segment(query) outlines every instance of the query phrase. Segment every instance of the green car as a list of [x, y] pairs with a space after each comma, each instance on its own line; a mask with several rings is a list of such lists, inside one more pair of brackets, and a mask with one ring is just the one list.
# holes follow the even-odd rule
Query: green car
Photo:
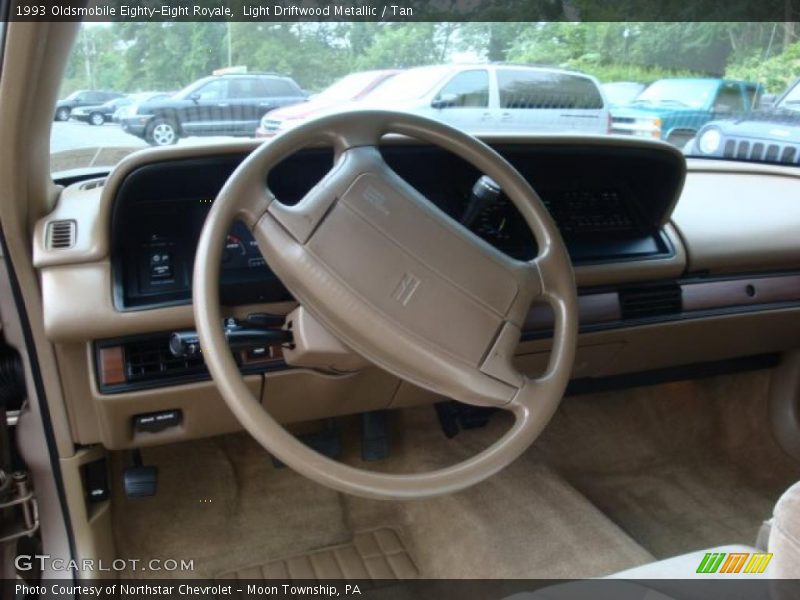
[[748, 112], [757, 105], [763, 89], [759, 84], [751, 82], [708, 78], [677, 78], [659, 80], [651, 84], [627, 106], [612, 110], [612, 124], [611, 133], [661, 139], [681, 147], [694, 137], [699, 129], [708, 122], [716, 119], [727, 118]]

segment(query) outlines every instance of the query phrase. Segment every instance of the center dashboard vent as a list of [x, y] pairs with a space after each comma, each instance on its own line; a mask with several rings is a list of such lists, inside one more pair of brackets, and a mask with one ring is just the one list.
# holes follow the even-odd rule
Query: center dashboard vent
[[169, 348], [169, 333], [113, 341], [105, 341], [98, 344], [97, 351], [97, 368], [98, 378], [101, 389], [113, 388], [118, 386], [137, 387], [144, 385], [151, 385], [169, 381], [194, 379], [205, 376], [206, 370], [202, 356], [186, 357], [174, 357]]
[[[170, 350], [170, 331], [145, 335], [96, 341], [95, 346], [95, 362], [98, 386], [102, 393], [117, 393], [129, 390], [166, 386], [205, 380], [209, 377], [202, 355], [175, 357]], [[259, 348], [237, 352], [234, 356], [243, 374], [259, 373], [286, 368], [280, 347], [270, 346], [266, 350]]]
[[638, 319], [678, 314], [682, 311], [682, 291], [680, 285], [675, 283], [650, 285], [633, 286], [620, 289], [619, 296], [623, 320]]
[[48, 223], [46, 241], [46, 245], [48, 249], [65, 249], [73, 247], [76, 241], [77, 228], [77, 224], [75, 220], [59, 220]]
[[174, 357], [169, 348], [169, 336], [155, 338], [129, 341], [124, 344], [124, 349], [126, 380], [131, 382], [189, 376], [200, 373], [204, 373], [206, 370], [202, 356], [186, 357]]

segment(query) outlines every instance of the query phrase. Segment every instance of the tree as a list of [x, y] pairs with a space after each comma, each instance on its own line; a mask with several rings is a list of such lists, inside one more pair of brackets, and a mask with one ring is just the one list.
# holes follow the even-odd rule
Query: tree
[[478, 22], [476, 23], [466, 23], [459, 29], [459, 49], [472, 51], [482, 58], [494, 62], [507, 61], [509, 51], [522, 32], [535, 26], [534, 24], [513, 22]]
[[354, 66], [358, 69], [387, 68], [405, 68], [436, 63], [443, 61], [445, 50], [449, 44], [453, 29], [449, 24], [423, 22], [421, 23], [387, 23], [380, 26], [373, 38], [370, 46], [366, 48], [363, 54], [355, 59]]

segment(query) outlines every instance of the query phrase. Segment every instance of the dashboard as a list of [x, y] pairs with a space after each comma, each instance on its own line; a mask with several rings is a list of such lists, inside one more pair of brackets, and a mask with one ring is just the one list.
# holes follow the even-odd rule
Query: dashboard
[[[800, 344], [800, 250], [796, 234], [800, 221], [800, 175], [791, 167], [685, 160], [676, 149], [657, 142], [609, 137], [528, 136], [484, 139], [530, 181], [558, 225], [572, 258], [578, 290], [579, 338], [572, 380], [577, 383], [734, 359], [774, 355]], [[211, 382], [201, 356], [177, 357], [170, 352], [170, 333], [194, 328], [190, 281], [198, 237], [217, 192], [256, 144], [240, 144], [178, 147], [144, 151], [128, 157], [106, 176], [66, 181], [55, 206], [35, 224], [32, 259], [40, 277], [45, 334], [55, 348], [74, 440], [81, 444], [101, 443], [108, 448], [130, 448], [220, 434], [241, 428]], [[260, 352], [238, 351], [235, 357], [252, 392], [281, 423], [438, 402], [440, 397], [371, 366], [354, 374], [336, 374], [288, 365], [279, 346]], [[228, 234], [221, 272], [220, 293], [223, 315], [246, 321], [254, 315], [287, 315], [297, 304], [270, 271], [247, 229], [237, 223]], [[388, 165], [444, 212], [460, 222], [470, 210], [475, 184], [482, 175], [468, 164], [436, 148], [397, 138], [387, 138], [381, 149]], [[537, 246], [515, 209], [501, 194], [466, 224], [473, 233], [504, 252], [522, 259], [536, 255]], [[281, 203], [294, 204], [331, 168], [332, 151], [317, 146], [300, 152], [274, 168], [265, 182]], [[533, 305], [516, 356], [521, 371], [535, 375], [547, 365], [554, 321], [547, 305]], [[156, 414], [178, 418], [178, 423], [158, 432], [137, 429], [137, 423]]]
[[[541, 146], [522, 150], [514, 147], [496, 148], [532, 182], [558, 225], [575, 265], [666, 258], [675, 251], [662, 229], [683, 181], [683, 162], [675, 154], [658, 149], [648, 151], [574, 146], [567, 154], [554, 147]], [[218, 191], [244, 156], [185, 160], [148, 165], [130, 173], [121, 185], [112, 212], [111, 251], [115, 306], [122, 311], [190, 302], [194, 253], [204, 220]], [[443, 151], [425, 146], [387, 146], [381, 150], [388, 164], [444, 212], [460, 221], [473, 198], [473, 187], [481, 174], [467, 163]], [[271, 273], [247, 227], [237, 222], [228, 235], [221, 267], [220, 297], [222, 304], [231, 305], [291, 300], [289, 293]], [[536, 243], [516, 208], [502, 193], [464, 226], [496, 248], [518, 259], [531, 259], [538, 253]], [[281, 202], [294, 205], [330, 169], [333, 154], [327, 149], [304, 150], [273, 169], [266, 184]]]

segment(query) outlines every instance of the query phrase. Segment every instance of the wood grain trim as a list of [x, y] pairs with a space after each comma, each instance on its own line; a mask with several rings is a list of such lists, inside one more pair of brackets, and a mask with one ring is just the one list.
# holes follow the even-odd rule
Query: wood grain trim
[[[578, 297], [579, 315], [579, 323], [583, 325], [617, 321], [621, 319], [621, 310], [617, 292], [607, 292], [609, 293], [587, 294]], [[554, 325], [552, 309], [546, 304], [535, 304], [530, 310], [524, 324], [524, 331], [551, 329]]]
[[800, 275], [787, 275], [785, 276], [742, 278], [733, 280], [686, 283], [682, 285], [683, 305], [683, 311], [687, 312], [741, 306], [771, 304], [787, 302], [800, 301]]
[[114, 346], [100, 349], [99, 354], [100, 380], [103, 385], [112, 385], [124, 383], [126, 381], [124, 360], [124, 352], [122, 346]]

